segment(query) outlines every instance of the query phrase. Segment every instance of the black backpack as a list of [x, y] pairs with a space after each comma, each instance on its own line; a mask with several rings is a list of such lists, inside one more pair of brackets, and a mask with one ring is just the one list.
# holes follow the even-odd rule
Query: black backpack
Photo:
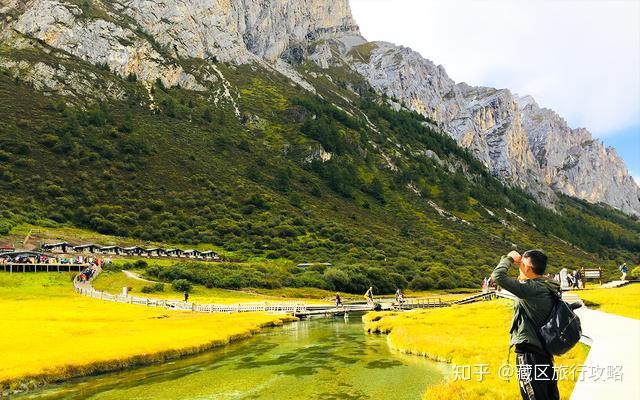
[[[551, 355], [559, 356], [565, 354], [578, 343], [582, 335], [581, 323], [579, 317], [575, 314], [574, 310], [582, 306], [580, 303], [569, 304], [563, 301], [559, 293], [553, 292], [554, 304], [547, 320], [543, 325], [539, 327], [537, 332], [542, 344], [547, 352]], [[524, 311], [524, 315], [536, 326], [531, 317]]]

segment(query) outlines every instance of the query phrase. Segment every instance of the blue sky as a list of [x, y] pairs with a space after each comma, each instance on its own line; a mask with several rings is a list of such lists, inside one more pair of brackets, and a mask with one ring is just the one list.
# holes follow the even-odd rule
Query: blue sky
[[640, 0], [349, 0], [354, 16], [367, 40], [382, 40], [410, 47], [437, 64], [442, 64], [452, 79], [474, 85], [508, 88], [521, 95], [531, 94], [541, 106], [556, 110], [573, 128], [584, 127], [607, 145], [615, 147], [636, 179], [640, 182]]
[[618, 131], [611, 135], [607, 136], [602, 141], [608, 146], [614, 147], [618, 153], [624, 160], [631, 174], [640, 186], [640, 127], [639, 125]]

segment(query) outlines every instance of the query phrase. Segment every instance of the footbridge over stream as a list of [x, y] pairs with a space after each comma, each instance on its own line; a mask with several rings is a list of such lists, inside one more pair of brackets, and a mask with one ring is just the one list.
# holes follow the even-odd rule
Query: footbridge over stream
[[307, 318], [315, 316], [331, 316], [335, 315], [342, 316], [354, 312], [358, 312], [420, 309], [448, 307], [455, 304], [462, 304], [494, 298], [494, 292], [474, 294], [466, 298], [451, 302], [445, 301], [438, 297], [406, 298], [400, 302], [393, 298], [382, 297], [375, 299], [373, 304], [361, 301], [346, 302], [338, 307], [332, 304], [313, 304], [297, 301], [270, 301], [232, 304], [199, 304], [191, 302], [134, 296], [127, 294], [113, 294], [97, 290], [90, 284], [101, 272], [100, 267], [92, 267], [96, 270], [88, 281], [82, 281], [76, 277], [73, 284], [76, 292], [82, 295], [102, 300], [153, 307], [159, 307], [181, 311], [188, 311], [208, 313], [267, 312], [289, 314], [301, 318]]

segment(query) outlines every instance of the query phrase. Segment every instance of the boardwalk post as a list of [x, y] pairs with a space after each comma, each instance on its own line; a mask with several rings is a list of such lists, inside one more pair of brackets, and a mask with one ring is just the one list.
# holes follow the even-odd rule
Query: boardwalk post
[[598, 268], [599, 272], [599, 284], [602, 285], [602, 276], [601, 267]]

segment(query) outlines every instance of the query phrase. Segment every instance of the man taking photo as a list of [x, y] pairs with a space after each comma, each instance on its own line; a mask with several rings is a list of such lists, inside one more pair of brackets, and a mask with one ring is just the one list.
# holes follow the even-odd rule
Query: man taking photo
[[[555, 400], [560, 398], [557, 383], [557, 377], [554, 373], [553, 357], [545, 350], [537, 331], [547, 320], [554, 306], [556, 296], [560, 293], [560, 286], [558, 282], [543, 277], [547, 264], [547, 257], [541, 250], [530, 250], [521, 255], [516, 251], [511, 251], [507, 256], [503, 257], [493, 272], [492, 277], [497, 284], [517, 297], [515, 301], [513, 318], [510, 330], [510, 344], [515, 347], [517, 372], [521, 395], [524, 400]], [[517, 279], [510, 277], [507, 271], [515, 265], [519, 268], [519, 275]]]

